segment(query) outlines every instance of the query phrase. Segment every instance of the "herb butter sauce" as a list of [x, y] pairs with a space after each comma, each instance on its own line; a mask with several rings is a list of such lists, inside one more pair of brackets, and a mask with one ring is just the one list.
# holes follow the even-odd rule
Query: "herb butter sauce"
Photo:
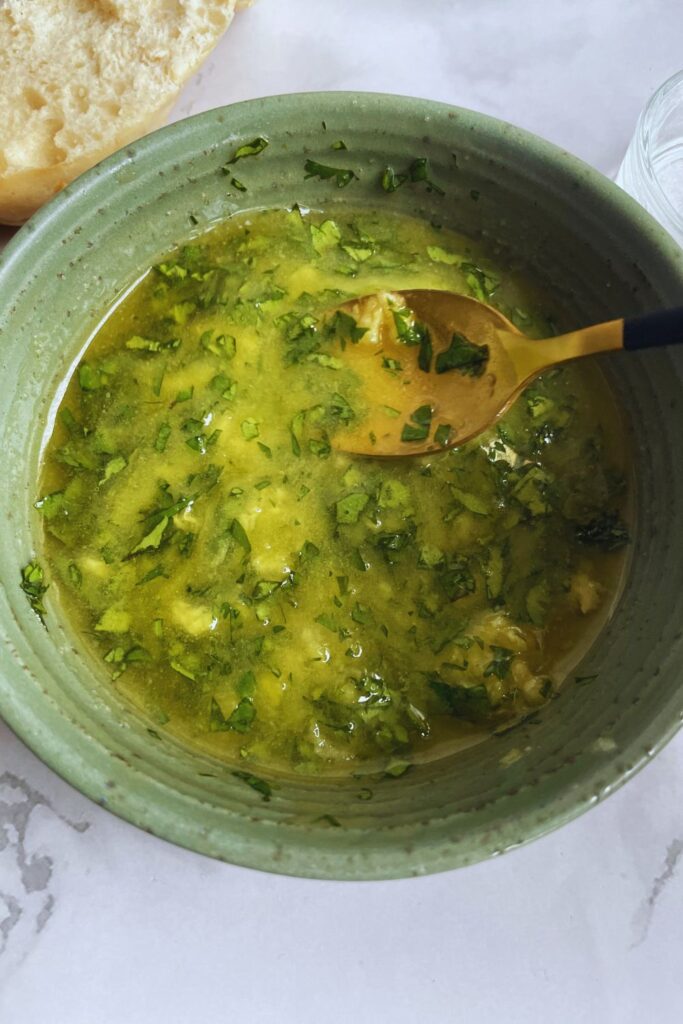
[[335, 206], [329, 215], [277, 210], [235, 218], [178, 250], [152, 269], [104, 321], [66, 388], [46, 452], [37, 509], [43, 518], [48, 566], [65, 608], [116, 688], [158, 726], [222, 759], [304, 772], [399, 771], [413, 761], [434, 758], [473, 741], [547, 701], [603, 623], [618, 586], [627, 535], [619, 516], [626, 497], [615, 402], [597, 369], [587, 364], [553, 371], [530, 387], [495, 429], [462, 447], [427, 459], [383, 460], [352, 458], [333, 449], [334, 433], [363, 418], [357, 381], [338, 356], [338, 339], [321, 329], [321, 312], [350, 298], [383, 289], [447, 288], [490, 301], [533, 337], [551, 333], [546, 301], [515, 273], [489, 259], [468, 240], [411, 218]]

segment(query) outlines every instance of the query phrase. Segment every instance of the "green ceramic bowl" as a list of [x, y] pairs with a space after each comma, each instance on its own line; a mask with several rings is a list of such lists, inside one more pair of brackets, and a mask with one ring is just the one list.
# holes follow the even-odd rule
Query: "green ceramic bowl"
[[[268, 778], [273, 793], [268, 800], [227, 769], [158, 735], [119, 701], [111, 682], [95, 671], [47, 595], [47, 630], [42, 627], [19, 587], [20, 569], [41, 546], [33, 507], [41, 446], [53, 396], [94, 325], [118, 294], [171, 245], [238, 210], [293, 204], [380, 203], [486, 238], [513, 251], [532, 276], [555, 293], [568, 327], [683, 302], [683, 254], [660, 227], [618, 188], [571, 156], [509, 125], [470, 112], [427, 101], [377, 95], [331, 93], [274, 97], [214, 110], [169, 127], [116, 154], [72, 184], [25, 226], [0, 258], [0, 448], [4, 456], [0, 498], [0, 713], [44, 762], [103, 806], [159, 836], [218, 858], [271, 871], [338, 879], [385, 878], [440, 871], [503, 852], [558, 826], [601, 800], [645, 763], [677, 731], [683, 715], [683, 565], [680, 556], [683, 521], [683, 465], [680, 458], [683, 390], [683, 350], [615, 358], [605, 364], [632, 425], [637, 475], [637, 513], [629, 578], [615, 614], [578, 672], [598, 677], [586, 686], [571, 683], [541, 712], [539, 724], [522, 727], [449, 759], [373, 785], [374, 799], [359, 800], [359, 784]], [[379, 187], [380, 172], [387, 163], [401, 170], [416, 156], [427, 156], [445, 196], [409, 184], [389, 195]], [[246, 192], [228, 197], [220, 168], [237, 145], [261, 134], [270, 140], [266, 152], [239, 165]], [[359, 177], [342, 191], [331, 181], [303, 180], [306, 157], [355, 169]], [[349, 151], [331, 152], [331, 141], [343, 138]]]

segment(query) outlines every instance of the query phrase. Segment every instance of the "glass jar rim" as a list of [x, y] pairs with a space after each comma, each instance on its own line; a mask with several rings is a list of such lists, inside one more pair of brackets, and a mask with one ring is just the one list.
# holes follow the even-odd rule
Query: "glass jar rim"
[[656, 200], [663, 208], [668, 219], [683, 233], [683, 213], [674, 206], [662, 185], [653, 162], [650, 144], [653, 132], [658, 127], [656, 120], [665, 97], [675, 90], [681, 88], [681, 104], [683, 108], [683, 69], [673, 75], [658, 87], [648, 101], [639, 118], [637, 129], [637, 140], [647, 179]]

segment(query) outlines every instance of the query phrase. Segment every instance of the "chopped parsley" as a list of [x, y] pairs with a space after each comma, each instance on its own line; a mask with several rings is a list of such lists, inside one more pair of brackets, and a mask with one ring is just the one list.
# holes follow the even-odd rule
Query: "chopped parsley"
[[263, 137], [257, 137], [251, 142], [240, 145], [236, 150], [232, 157], [222, 169], [223, 173], [227, 175], [233, 173], [229, 169], [230, 165], [241, 159], [258, 155], [264, 151], [269, 144], [268, 140]]
[[[390, 287], [455, 287], [494, 303], [504, 296], [529, 337], [548, 331], [532, 292], [485, 258], [483, 248], [432, 222], [336, 203], [324, 215], [289, 202], [291, 208], [238, 215], [163, 258], [113, 310], [104, 332], [80, 360], [64, 393], [35, 506], [45, 541], [45, 574], [35, 559], [22, 569], [21, 584], [34, 610], [42, 616], [48, 579], [74, 607], [110, 685], [125, 672], [126, 693], [151, 717], [155, 740], [164, 726], [180, 741], [188, 737], [266, 800], [272, 794], [257, 765], [314, 778], [341, 767], [383, 787], [408, 771], [423, 772], [414, 755], [434, 740], [509, 728], [550, 697], [564, 631], [588, 631], [592, 616], [580, 609], [611, 600], [614, 557], [629, 535], [618, 514], [626, 485], [601, 438], [608, 411], [588, 392], [579, 399], [574, 369], [542, 376], [487, 435], [455, 448], [457, 420], [429, 400], [429, 372], [481, 375], [489, 365], [486, 348], [459, 334], [440, 341]], [[374, 170], [376, 191], [437, 191], [426, 159]], [[402, 435], [403, 460], [349, 455], [353, 436], [383, 444]], [[224, 183], [236, 198], [235, 162], [263, 151], [259, 139], [231, 145]], [[335, 192], [361, 173], [311, 162], [306, 169]], [[384, 343], [374, 329], [380, 323], [389, 329]], [[317, 820], [335, 828], [334, 812]]]
[[484, 670], [484, 677], [495, 676], [500, 680], [504, 680], [509, 672], [512, 660], [516, 653], [508, 648], [500, 646], [492, 645], [490, 647], [493, 657]]
[[369, 501], [369, 495], [364, 492], [354, 492], [337, 501], [335, 506], [337, 523], [342, 524], [349, 524], [357, 522]]
[[31, 561], [22, 568], [20, 586], [27, 598], [32, 609], [43, 623], [46, 612], [43, 601], [44, 596], [49, 586], [45, 582], [44, 571], [37, 561]]
[[434, 435], [434, 441], [443, 447], [446, 447], [449, 443], [453, 432], [452, 427], [448, 424], [442, 423], [436, 429]]
[[482, 684], [468, 686], [455, 683], [445, 682], [438, 673], [434, 673], [429, 676], [429, 686], [440, 699], [450, 713], [456, 717], [472, 721], [479, 721], [487, 717], [491, 710], [491, 703], [486, 686]]
[[271, 798], [272, 794], [272, 788], [270, 784], [259, 777], [248, 772], [237, 770], [233, 770], [231, 774], [242, 781], [251, 788], [261, 795], [264, 802], [268, 802]]
[[427, 158], [418, 158], [413, 161], [410, 166], [408, 172], [411, 182], [424, 182], [428, 192], [433, 192], [441, 196], [445, 195], [444, 190], [433, 181], [430, 177], [429, 163]]
[[346, 187], [349, 183], [358, 177], [354, 170], [327, 166], [315, 161], [309, 159], [304, 163], [305, 179], [316, 177], [322, 180], [334, 179], [338, 188]]
[[423, 405], [418, 408], [411, 414], [410, 418], [411, 422], [404, 425], [401, 434], [401, 442], [415, 442], [427, 440], [431, 429], [432, 409], [430, 405]]
[[390, 193], [395, 191], [408, 180], [408, 175], [395, 172], [392, 167], [388, 166], [381, 172], [380, 181], [381, 185], [384, 191]]
[[628, 531], [617, 513], [606, 512], [584, 524], [576, 526], [575, 531], [576, 538], [580, 543], [590, 546], [594, 546], [609, 552], [618, 550], [628, 544], [630, 540]]
[[488, 363], [489, 357], [489, 345], [479, 345], [472, 342], [460, 333], [454, 332], [448, 348], [436, 355], [435, 370], [438, 375], [455, 370], [464, 375], [477, 377], [482, 375]]
[[229, 716], [225, 717], [217, 701], [212, 698], [209, 722], [209, 730], [213, 732], [220, 731], [235, 731], [241, 733], [247, 733], [253, 724], [256, 717], [256, 710], [250, 697], [244, 695]]

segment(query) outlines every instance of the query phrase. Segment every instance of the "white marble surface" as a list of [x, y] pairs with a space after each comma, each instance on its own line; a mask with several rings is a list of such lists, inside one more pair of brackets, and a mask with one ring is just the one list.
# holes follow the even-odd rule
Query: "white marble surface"
[[[683, 1018], [681, 955], [683, 943], [683, 735], [673, 742], [638, 778], [591, 813], [553, 835], [501, 859], [445, 875], [401, 882], [362, 884], [321, 883], [268, 876], [209, 861], [150, 837], [94, 806], [46, 769], [0, 723], [0, 1023], [7, 1024], [217, 1024], [234, 1019], [254, 1024], [457, 1024], [641, 1024], [678, 1024]], [[569, 148], [608, 173], [616, 170], [642, 104], [653, 89], [680, 66], [683, 12], [678, 0], [336, 0], [259, 0], [235, 25], [180, 99], [175, 117], [251, 96], [311, 89], [371, 89], [427, 96], [476, 108], [523, 125]]]

